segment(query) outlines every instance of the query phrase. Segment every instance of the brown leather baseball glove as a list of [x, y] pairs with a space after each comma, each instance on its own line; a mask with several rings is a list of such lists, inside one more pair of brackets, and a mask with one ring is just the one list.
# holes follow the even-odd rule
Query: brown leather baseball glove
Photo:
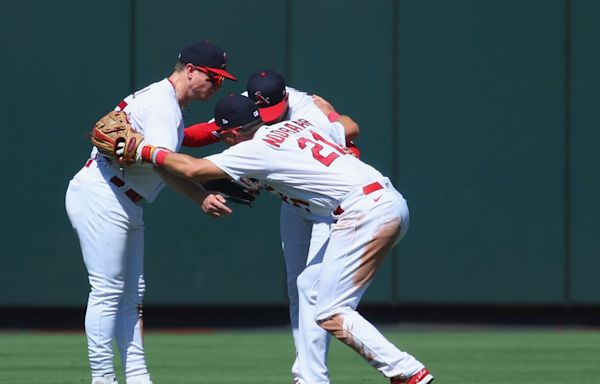
[[[93, 145], [97, 147], [100, 152], [106, 156], [116, 160], [122, 164], [132, 164], [136, 162], [136, 152], [138, 147], [143, 140], [143, 136], [135, 130], [129, 121], [126, 113], [121, 111], [111, 111], [96, 122], [91, 132], [91, 141]], [[116, 151], [122, 148], [122, 153], [117, 154]]]

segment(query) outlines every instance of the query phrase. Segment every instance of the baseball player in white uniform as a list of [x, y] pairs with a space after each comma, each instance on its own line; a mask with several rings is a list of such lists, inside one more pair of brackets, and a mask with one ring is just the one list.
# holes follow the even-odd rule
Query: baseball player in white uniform
[[[331, 215], [324, 216], [295, 208], [284, 200], [281, 205], [280, 218], [280, 232], [286, 269], [290, 319], [296, 352], [296, 356], [292, 369], [294, 384], [317, 384], [330, 383], [326, 364], [330, 335], [314, 321], [313, 305], [302, 305], [303, 311], [299, 311], [299, 300], [310, 300], [315, 294], [314, 286], [320, 269], [324, 245], [328, 238], [332, 221]], [[336, 145], [345, 148], [358, 134], [358, 124], [349, 124], [345, 127], [335, 122], [340, 116], [329, 103], [320, 98], [287, 86], [283, 77], [272, 69], [264, 69], [251, 74], [247, 82], [246, 91], [241, 94], [250, 97], [258, 107], [263, 122], [271, 124], [284, 120], [294, 120], [302, 118], [315, 122], [329, 133]], [[220, 139], [211, 133], [219, 128], [213, 121], [197, 124], [185, 129], [183, 146], [203, 146]], [[270, 191], [279, 196], [276, 191]]]
[[[240, 95], [229, 95], [218, 102], [215, 108], [215, 122], [221, 129], [217, 132], [230, 147], [222, 153], [199, 159], [151, 146], [139, 146], [138, 155], [142, 161], [150, 162], [176, 175], [201, 182], [226, 176], [243, 183], [245, 178], [257, 179], [295, 209], [332, 218], [328, 238], [323, 247], [323, 259], [312, 297], [299, 301], [300, 313], [304, 311], [303, 305], [314, 306], [313, 320], [323, 329], [353, 349], [394, 384], [427, 384], [434, 378], [424, 365], [409, 354], [396, 348], [370, 323], [356, 311], [359, 302], [386, 254], [406, 234], [409, 219], [408, 208], [405, 199], [380, 172], [353, 156], [334, 143], [343, 140], [341, 129], [336, 137], [316, 122], [305, 119], [285, 121], [269, 126], [263, 125], [257, 106], [252, 100]], [[341, 116], [338, 122], [344, 126], [351, 120]]]
[[[142, 334], [143, 328], [141, 308], [145, 287], [143, 269], [144, 247], [144, 231], [142, 201], [153, 202], [165, 184], [150, 163], [121, 167], [117, 162], [101, 155], [94, 146], [89, 160], [70, 182], [66, 194], [66, 210], [79, 239], [91, 289], [89, 295], [85, 320], [85, 327], [88, 343], [88, 352], [93, 384], [116, 383], [113, 359], [112, 341], [116, 338], [127, 384], [152, 384], [145, 360]], [[192, 100], [208, 100], [219, 88], [225, 78], [236, 80], [225, 70], [226, 54], [222, 49], [206, 40], [187, 45], [181, 52], [173, 73], [168, 77], [126, 97], [115, 109], [126, 112], [133, 127], [158, 146], [174, 151], [179, 150], [183, 137], [184, 122], [181, 109]], [[171, 186], [200, 203], [205, 211], [222, 205], [226, 201], [220, 196], [208, 195], [204, 189], [188, 181], [171, 177], [161, 172]]]

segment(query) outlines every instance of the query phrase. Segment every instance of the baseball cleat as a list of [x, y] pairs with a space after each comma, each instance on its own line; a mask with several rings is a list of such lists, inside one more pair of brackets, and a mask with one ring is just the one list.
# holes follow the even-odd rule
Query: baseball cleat
[[409, 379], [397, 377], [390, 379], [390, 384], [427, 384], [433, 382], [434, 378], [426, 368], [423, 368], [415, 374], [408, 378]]
[[116, 377], [114, 374], [107, 374], [101, 377], [93, 377], [92, 380], [92, 384], [118, 384]]
[[133, 376], [126, 379], [127, 384], [153, 384], [150, 378], [150, 374], [143, 374], [141, 375]]

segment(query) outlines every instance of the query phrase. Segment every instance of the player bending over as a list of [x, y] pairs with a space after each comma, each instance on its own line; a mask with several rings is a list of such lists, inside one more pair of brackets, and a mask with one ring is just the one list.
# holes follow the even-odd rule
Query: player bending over
[[394, 384], [426, 384], [433, 380], [431, 373], [414, 357], [391, 344], [376, 328], [355, 310], [386, 255], [405, 234], [408, 228], [409, 215], [406, 201], [387, 178], [374, 168], [351, 155], [333, 143], [334, 139], [315, 123], [306, 119], [282, 122], [269, 126], [263, 124], [256, 106], [250, 99], [239, 95], [230, 95], [219, 101], [215, 108], [215, 121], [220, 128], [218, 134], [231, 147], [221, 153], [200, 159], [166, 150], [142, 143], [136, 151], [138, 161], [150, 162], [176, 175], [200, 182], [227, 176], [239, 181], [242, 177], [257, 179], [278, 193], [293, 207], [323, 215], [331, 214], [334, 220], [324, 254], [316, 297], [308, 305], [314, 305], [315, 321], [332, 335], [353, 349]]

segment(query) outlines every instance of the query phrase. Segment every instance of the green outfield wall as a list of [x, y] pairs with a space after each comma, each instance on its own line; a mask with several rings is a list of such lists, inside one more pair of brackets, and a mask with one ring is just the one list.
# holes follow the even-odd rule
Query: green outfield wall
[[[322, 95], [360, 124], [362, 158], [390, 177], [409, 202], [412, 223], [406, 238], [388, 257], [366, 296], [366, 303], [388, 304], [600, 305], [599, 199], [600, 127], [600, 54], [597, 48], [599, 2], [592, 0], [392, 0], [367, 2], [354, 0], [233, 0], [189, 2], [183, 7], [159, 0], [110, 0], [99, 2], [63, 0], [52, 2], [7, 2], [0, 13], [0, 66], [4, 75], [0, 98], [4, 168], [0, 229], [0, 307], [83, 306], [87, 296], [87, 278], [76, 237], [65, 214], [64, 195], [69, 179], [81, 168], [91, 150], [86, 134], [92, 124], [131, 91], [169, 75], [182, 45], [206, 37], [228, 50], [229, 68], [241, 81], [225, 83], [220, 95], [242, 91], [248, 74], [267, 66], [283, 73], [291, 86]], [[286, 304], [286, 286], [279, 237], [279, 201], [264, 193], [252, 208], [236, 207], [234, 216], [216, 221], [202, 214], [200, 208], [167, 189], [153, 204], [145, 206], [147, 305], [211, 305]], [[188, 124], [209, 119], [218, 95], [210, 102], [191, 104], [184, 112]], [[184, 151], [200, 157], [223, 149], [222, 145]]]

